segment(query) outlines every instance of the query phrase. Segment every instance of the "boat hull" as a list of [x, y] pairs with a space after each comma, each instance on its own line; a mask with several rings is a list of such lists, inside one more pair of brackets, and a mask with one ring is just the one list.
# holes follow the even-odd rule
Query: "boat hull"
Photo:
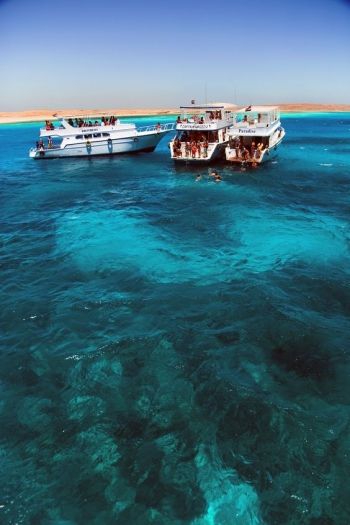
[[112, 138], [108, 140], [92, 141], [85, 141], [84, 143], [67, 145], [63, 148], [49, 148], [42, 150], [38, 150], [34, 149], [30, 150], [29, 156], [34, 159], [38, 160], [58, 158], [69, 157], [87, 157], [113, 155], [141, 152], [152, 152], [156, 147], [166, 132], [161, 131], [157, 133], [140, 134], [135, 136], [122, 138]]

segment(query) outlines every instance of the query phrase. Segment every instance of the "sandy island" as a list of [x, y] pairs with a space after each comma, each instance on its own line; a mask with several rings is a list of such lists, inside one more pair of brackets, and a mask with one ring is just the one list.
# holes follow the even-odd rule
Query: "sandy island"
[[[92, 117], [102, 115], [113, 115], [123, 117], [158, 116], [177, 115], [179, 112], [179, 108], [164, 108], [166, 109], [156, 108], [130, 109], [113, 108], [111, 109], [66, 109], [62, 110], [48, 109], [30, 110], [14, 112], [0, 112], [0, 124], [10, 123], [33, 122], [49, 120], [53, 120], [62, 116], [73, 115], [77, 117]], [[306, 112], [350, 112], [350, 104], [318, 104], [301, 103], [297, 104], [279, 104], [280, 110], [285, 113]]]

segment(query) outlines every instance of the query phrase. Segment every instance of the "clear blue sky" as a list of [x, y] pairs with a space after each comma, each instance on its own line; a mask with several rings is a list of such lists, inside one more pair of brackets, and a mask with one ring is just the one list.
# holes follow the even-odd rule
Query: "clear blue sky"
[[35, 108], [176, 106], [193, 98], [203, 102], [207, 91], [207, 101], [230, 101], [239, 103], [290, 102], [350, 103], [350, 1], [344, 0], [172, 0], [93, 0], [36, 1], [32, 0], [0, 0], [0, 110], [15, 110]]

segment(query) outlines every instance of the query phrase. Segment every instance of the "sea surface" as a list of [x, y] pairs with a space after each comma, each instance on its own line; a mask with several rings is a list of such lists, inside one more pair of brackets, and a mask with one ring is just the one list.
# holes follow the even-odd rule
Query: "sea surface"
[[[32, 161], [26, 154], [37, 139], [39, 124], [0, 125], [0, 392], [0, 523], [6, 525], [346, 525], [350, 524], [350, 114], [337, 114], [299, 114], [283, 118], [287, 135], [277, 158], [256, 169], [217, 165], [223, 181], [215, 184], [208, 175], [208, 168], [175, 167], [170, 159], [166, 136], [154, 153], [105, 158]], [[156, 119], [142, 118], [138, 124], [154, 123]]]

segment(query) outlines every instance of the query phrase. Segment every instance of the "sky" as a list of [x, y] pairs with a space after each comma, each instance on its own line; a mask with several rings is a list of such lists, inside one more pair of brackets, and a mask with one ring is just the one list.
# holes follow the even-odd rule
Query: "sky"
[[316, 103], [350, 103], [350, 0], [162, 0], [62, 0], [58, 1], [0, 0], [0, 111], [49, 108], [175, 107], [195, 99], [198, 103], [214, 101], [230, 102], [239, 104], [311, 102]]

